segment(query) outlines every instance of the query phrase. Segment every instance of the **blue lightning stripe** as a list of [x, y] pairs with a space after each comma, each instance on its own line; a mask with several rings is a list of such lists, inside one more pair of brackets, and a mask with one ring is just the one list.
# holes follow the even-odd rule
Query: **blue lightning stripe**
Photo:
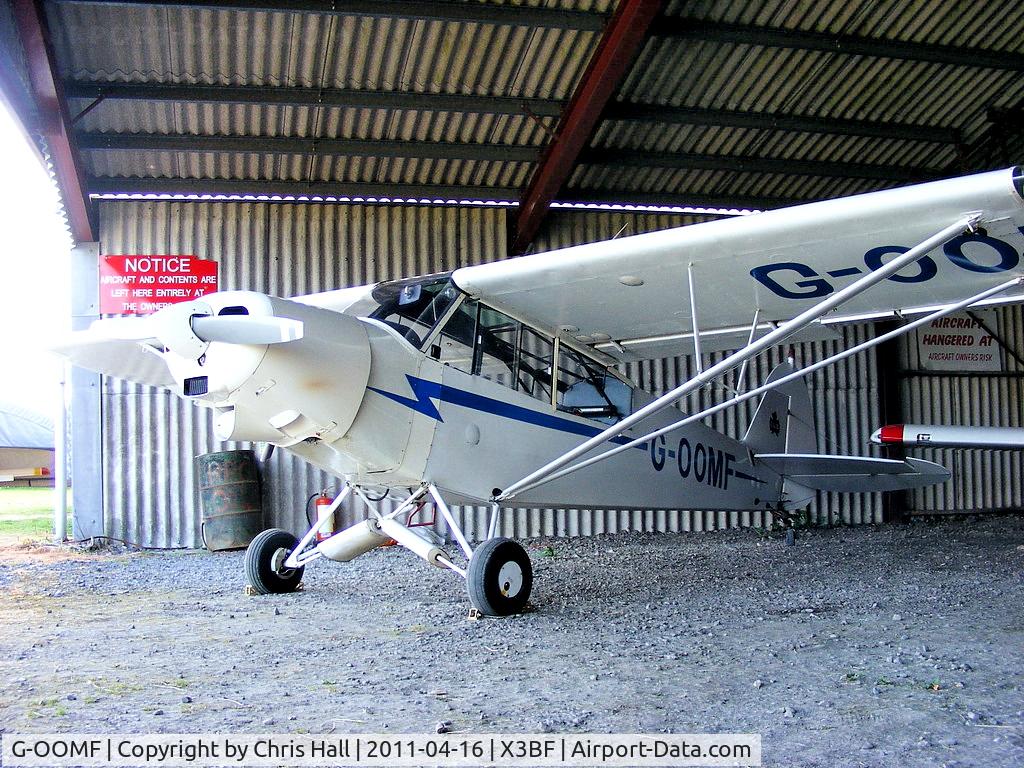
[[[415, 397], [408, 397], [373, 387], [367, 387], [372, 391], [426, 416], [443, 422], [443, 418], [433, 401], [436, 400], [517, 421], [586, 437], [591, 437], [600, 433], [602, 429], [574, 421], [554, 414], [539, 412], [503, 401], [487, 397], [436, 382], [425, 380], [406, 374], [409, 385]], [[609, 441], [620, 445], [630, 442], [630, 438], [619, 436]], [[647, 443], [634, 446], [641, 450], [647, 450]]]
[[442, 399], [442, 387], [441, 383], [421, 379], [407, 374], [406, 376], [411, 390], [416, 397], [410, 398], [373, 387], [368, 387], [368, 389], [424, 415], [443, 422], [442, 416], [431, 399]]

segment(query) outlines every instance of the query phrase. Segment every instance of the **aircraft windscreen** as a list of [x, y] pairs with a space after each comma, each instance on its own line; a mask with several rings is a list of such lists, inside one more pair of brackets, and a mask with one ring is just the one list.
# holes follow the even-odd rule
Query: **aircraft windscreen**
[[401, 332], [406, 339], [418, 348], [460, 293], [450, 279], [450, 273], [445, 274], [383, 283], [374, 288], [373, 297], [380, 306], [369, 316], [383, 322]]

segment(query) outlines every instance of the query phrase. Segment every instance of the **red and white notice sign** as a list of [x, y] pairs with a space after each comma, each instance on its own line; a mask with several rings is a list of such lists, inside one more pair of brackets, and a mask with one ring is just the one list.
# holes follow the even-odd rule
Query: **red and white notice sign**
[[99, 271], [100, 314], [147, 314], [173, 304], [198, 298], [218, 290], [218, 263], [191, 255], [110, 255], [100, 258]]
[[998, 317], [992, 310], [976, 311], [972, 314], [981, 319], [981, 323], [966, 312], [949, 314], [917, 329], [918, 353], [922, 369], [932, 371], [981, 372], [1002, 370], [1002, 358], [999, 346], [982, 324], [996, 333]]

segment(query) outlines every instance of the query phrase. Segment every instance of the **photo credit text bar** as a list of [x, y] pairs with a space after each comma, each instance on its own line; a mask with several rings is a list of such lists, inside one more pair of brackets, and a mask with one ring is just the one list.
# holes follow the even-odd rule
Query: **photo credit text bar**
[[454, 734], [438, 735], [398, 734], [29, 734], [3, 733], [0, 764], [6, 767], [75, 766], [274, 766], [419, 766], [427, 764], [437, 766], [557, 767], [598, 766], [644, 768], [648, 766], [761, 766], [761, 736], [756, 734]]

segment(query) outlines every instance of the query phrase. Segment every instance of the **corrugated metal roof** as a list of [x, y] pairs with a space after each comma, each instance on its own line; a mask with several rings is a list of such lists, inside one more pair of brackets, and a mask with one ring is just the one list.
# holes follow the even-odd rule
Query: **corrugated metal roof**
[[568, 98], [598, 36], [596, 32], [427, 21], [397, 18], [361, 18], [278, 12], [219, 10], [137, 5], [129, 6], [51, 2], [51, 22], [59, 49], [62, 75], [76, 79], [145, 82], [205, 83], [352, 88]]
[[[291, 103], [272, 103], [295, 92], [243, 92], [252, 104], [208, 100], [227, 96], [156, 95], [71, 99], [71, 114], [91, 108], [74, 127], [88, 133], [196, 136], [195, 150], [92, 149], [83, 158], [89, 176], [190, 179], [198, 192], [204, 179], [259, 182], [336, 184], [370, 183], [526, 190], [536, 162], [423, 158], [410, 146], [410, 157], [208, 151], [201, 137], [313, 137], [544, 148], [558, 125], [557, 109], [571, 97], [601, 37], [597, 27], [617, 5], [612, 0], [511, 3], [485, 2], [421, 4], [444, 11], [415, 18], [391, 15], [347, 15], [343, 12], [272, 11], [165, 3], [124, 5], [58, 0], [47, 4], [60, 73], [73, 82], [239, 86], [244, 88], [307, 89]], [[1019, 109], [1024, 103], [1024, 5], [1004, 1], [966, 7], [937, 0], [799, 3], [776, 0], [746, 3], [670, 1], [617, 94], [612, 113], [598, 128], [562, 196], [672, 202], [682, 199], [728, 201], [817, 199], [1012, 163], [1020, 129], [1007, 141], [998, 140], [991, 109]], [[545, 100], [539, 114], [521, 102], [459, 107], [425, 101], [387, 106], [315, 102], [320, 89], [348, 92]], [[468, 15], [506, 5], [592, 14], [563, 24], [548, 23], [454, 20], [452, 11]], [[700, 116], [661, 113], [635, 114], [641, 106], [705, 110]], [[851, 126], [830, 131], [835, 121], [867, 121], [869, 130]], [[797, 125], [773, 125], [778, 117], [798, 119]], [[979, 52], [958, 62], [956, 52]]]

